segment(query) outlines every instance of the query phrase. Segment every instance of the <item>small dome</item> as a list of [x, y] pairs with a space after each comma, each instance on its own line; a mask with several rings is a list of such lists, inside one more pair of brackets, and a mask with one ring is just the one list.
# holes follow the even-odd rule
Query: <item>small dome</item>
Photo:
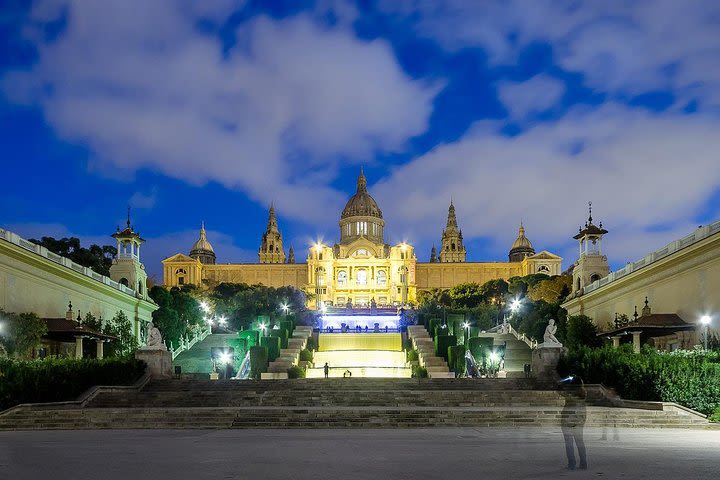
[[519, 235], [512, 245], [511, 251], [521, 249], [525, 250], [526, 249], [533, 249], [532, 245], [528, 238], [525, 236], [525, 232], [524, 228], [521, 223], [519, 231]]
[[348, 201], [341, 215], [341, 219], [354, 216], [367, 216], [376, 217], [382, 219], [382, 213], [376, 202], [367, 190], [367, 183], [364, 175], [361, 169], [357, 184], [357, 191]]
[[206, 232], [204, 226], [204, 222], [203, 222], [200, 233], [200, 237], [194, 244], [191, 250], [191, 256], [195, 252], [210, 252], [214, 253], [214, 250], [212, 246], [209, 242], [206, 237]]

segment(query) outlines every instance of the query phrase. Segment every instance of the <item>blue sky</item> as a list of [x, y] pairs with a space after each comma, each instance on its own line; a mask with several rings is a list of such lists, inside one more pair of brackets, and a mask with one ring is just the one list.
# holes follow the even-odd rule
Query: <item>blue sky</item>
[[587, 216], [587, 201], [593, 201], [594, 215], [610, 232], [604, 244], [614, 269], [720, 217], [720, 3], [713, 1], [454, 1], [195, 1], [50, 0], [1, 2], [0, 17], [0, 153], [4, 181], [0, 204], [0, 225], [27, 237], [77, 235], [85, 241], [105, 243], [132, 204], [134, 225], [147, 240], [144, 263], [151, 274], [158, 274], [162, 257], [189, 250], [203, 220], [220, 262], [255, 261], [270, 202], [275, 203], [286, 246], [294, 245], [298, 258], [317, 237], [331, 244], [339, 237], [337, 220], [362, 165], [386, 219], [386, 241], [415, 243], [418, 260], [427, 261], [432, 243], [439, 243], [450, 199], [454, 200], [471, 261], [504, 261], [521, 219], [536, 250], [549, 250], [564, 256], [563, 268], [575, 260], [574, 233]]

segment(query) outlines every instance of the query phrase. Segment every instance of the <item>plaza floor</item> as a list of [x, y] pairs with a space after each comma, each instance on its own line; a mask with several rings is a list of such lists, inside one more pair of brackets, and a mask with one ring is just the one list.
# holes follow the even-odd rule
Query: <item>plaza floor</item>
[[154, 430], [132, 431], [58, 431], [0, 432], [0, 478], [18, 480], [48, 478], [55, 480], [176, 479], [335, 479], [496, 479], [595, 478], [659, 479], [717, 479], [720, 466], [720, 430], [626, 429], [614, 430], [584, 429], [589, 470], [568, 471], [563, 437], [560, 429], [447, 428], [442, 429], [372, 430], [254, 430], [182, 431]]

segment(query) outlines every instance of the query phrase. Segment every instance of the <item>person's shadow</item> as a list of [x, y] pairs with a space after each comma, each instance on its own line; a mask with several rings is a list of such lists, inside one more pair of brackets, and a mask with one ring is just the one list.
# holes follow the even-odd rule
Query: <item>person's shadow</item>
[[[568, 463], [567, 467], [569, 470], [582, 469], [587, 469], [587, 459], [586, 448], [583, 435], [584, 426], [587, 418], [586, 401], [586, 391], [583, 383], [581, 379], [576, 377], [567, 383], [561, 383], [560, 392], [563, 397], [565, 402], [561, 418], [561, 429], [563, 434], [567, 459]], [[578, 465], [575, 454], [575, 447], [577, 447], [579, 461]]]

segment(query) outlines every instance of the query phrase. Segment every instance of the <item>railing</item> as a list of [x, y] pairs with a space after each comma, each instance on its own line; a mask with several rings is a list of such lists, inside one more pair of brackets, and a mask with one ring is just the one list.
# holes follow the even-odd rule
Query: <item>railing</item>
[[584, 293], [592, 292], [602, 286], [612, 282], [632, 273], [637, 270], [648, 266], [680, 250], [707, 238], [710, 236], [720, 232], [720, 221], [717, 221], [707, 226], [701, 227], [694, 232], [670, 243], [659, 249], [632, 263], [629, 263], [622, 268], [585, 287]]
[[512, 334], [519, 340], [524, 342], [532, 349], [536, 348], [538, 344], [537, 341], [526, 336], [526, 334], [517, 332], [509, 323], [506, 324], [508, 333]]
[[43, 257], [53, 262], [68, 268], [82, 275], [86, 276], [125, 293], [132, 296], [137, 296], [135, 290], [119, 283], [88, 268], [80, 265], [65, 257], [56, 254], [47, 250], [46, 248], [28, 241], [8, 230], [0, 229], [0, 238], [14, 244]]
[[211, 327], [207, 326], [204, 330], [200, 329], [196, 330], [192, 338], [188, 340], [187, 336], [180, 338], [178, 347], [175, 350], [173, 347], [172, 342], [168, 342], [168, 349], [172, 356], [173, 361], [179, 354], [192, 348], [194, 345], [203, 340], [211, 333]]

